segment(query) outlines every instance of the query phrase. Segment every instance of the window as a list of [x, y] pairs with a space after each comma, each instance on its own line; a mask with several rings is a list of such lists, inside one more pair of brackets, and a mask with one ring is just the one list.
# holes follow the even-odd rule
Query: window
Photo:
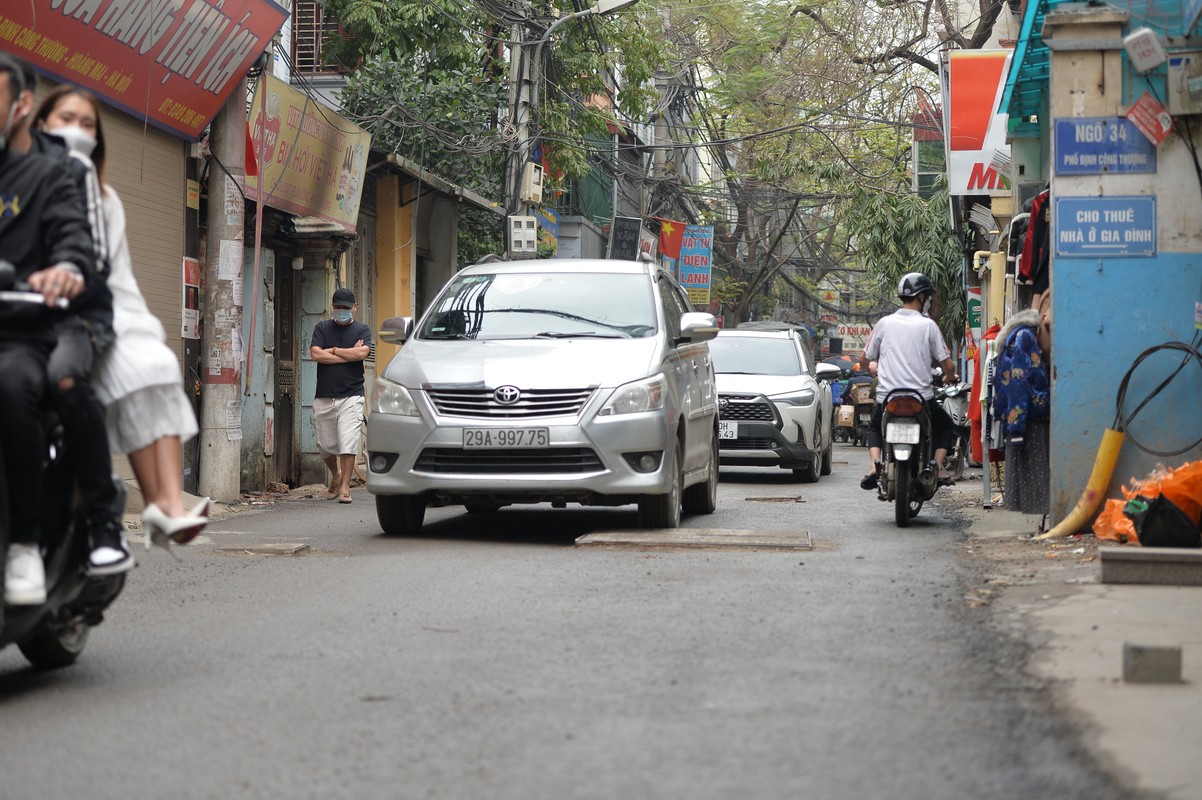
[[347, 39], [336, 19], [327, 19], [319, 0], [294, 0], [292, 22], [292, 62], [296, 71], [305, 74], [337, 74], [350, 72], [350, 68], [334, 66], [324, 63], [323, 52], [327, 40], [332, 37]]

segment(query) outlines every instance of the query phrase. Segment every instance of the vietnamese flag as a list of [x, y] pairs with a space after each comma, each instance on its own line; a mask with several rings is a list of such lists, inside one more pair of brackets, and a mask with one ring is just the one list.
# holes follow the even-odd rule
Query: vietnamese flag
[[660, 219], [661, 225], [659, 235], [659, 247], [661, 255], [674, 260], [679, 260], [685, 223]]

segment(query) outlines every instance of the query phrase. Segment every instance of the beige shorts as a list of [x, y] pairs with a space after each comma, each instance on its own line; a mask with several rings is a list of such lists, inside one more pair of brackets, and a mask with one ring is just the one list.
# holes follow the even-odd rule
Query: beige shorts
[[323, 457], [329, 455], [358, 454], [361, 430], [364, 418], [364, 396], [345, 398], [314, 398], [313, 416], [319, 450]]

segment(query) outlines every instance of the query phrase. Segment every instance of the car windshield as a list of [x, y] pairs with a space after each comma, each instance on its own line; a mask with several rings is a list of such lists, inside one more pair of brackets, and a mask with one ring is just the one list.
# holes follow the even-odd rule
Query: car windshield
[[657, 330], [651, 284], [644, 275], [585, 272], [575, 273], [512, 273], [460, 275], [447, 285], [418, 335], [426, 339], [603, 338], [640, 338], [652, 335]]
[[796, 345], [789, 339], [779, 338], [724, 336], [720, 334], [708, 344], [715, 373], [765, 375], [794, 376], [801, 374], [802, 369]]

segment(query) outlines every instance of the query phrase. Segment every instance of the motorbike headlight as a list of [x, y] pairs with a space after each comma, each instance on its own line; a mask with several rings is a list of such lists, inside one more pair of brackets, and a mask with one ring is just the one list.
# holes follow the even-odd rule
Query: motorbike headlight
[[815, 390], [807, 388], [797, 392], [792, 392], [785, 394], [773, 396], [770, 399], [774, 402], [782, 402], [793, 406], [802, 407], [807, 407], [814, 404], [817, 396]]
[[609, 400], [598, 413], [598, 416], [606, 416], [646, 412], [663, 408], [665, 383], [662, 375], [626, 384], [617, 388]]
[[409, 391], [399, 384], [378, 376], [374, 383], [371, 404], [371, 410], [375, 413], [415, 417], [420, 416], [420, 412]]

